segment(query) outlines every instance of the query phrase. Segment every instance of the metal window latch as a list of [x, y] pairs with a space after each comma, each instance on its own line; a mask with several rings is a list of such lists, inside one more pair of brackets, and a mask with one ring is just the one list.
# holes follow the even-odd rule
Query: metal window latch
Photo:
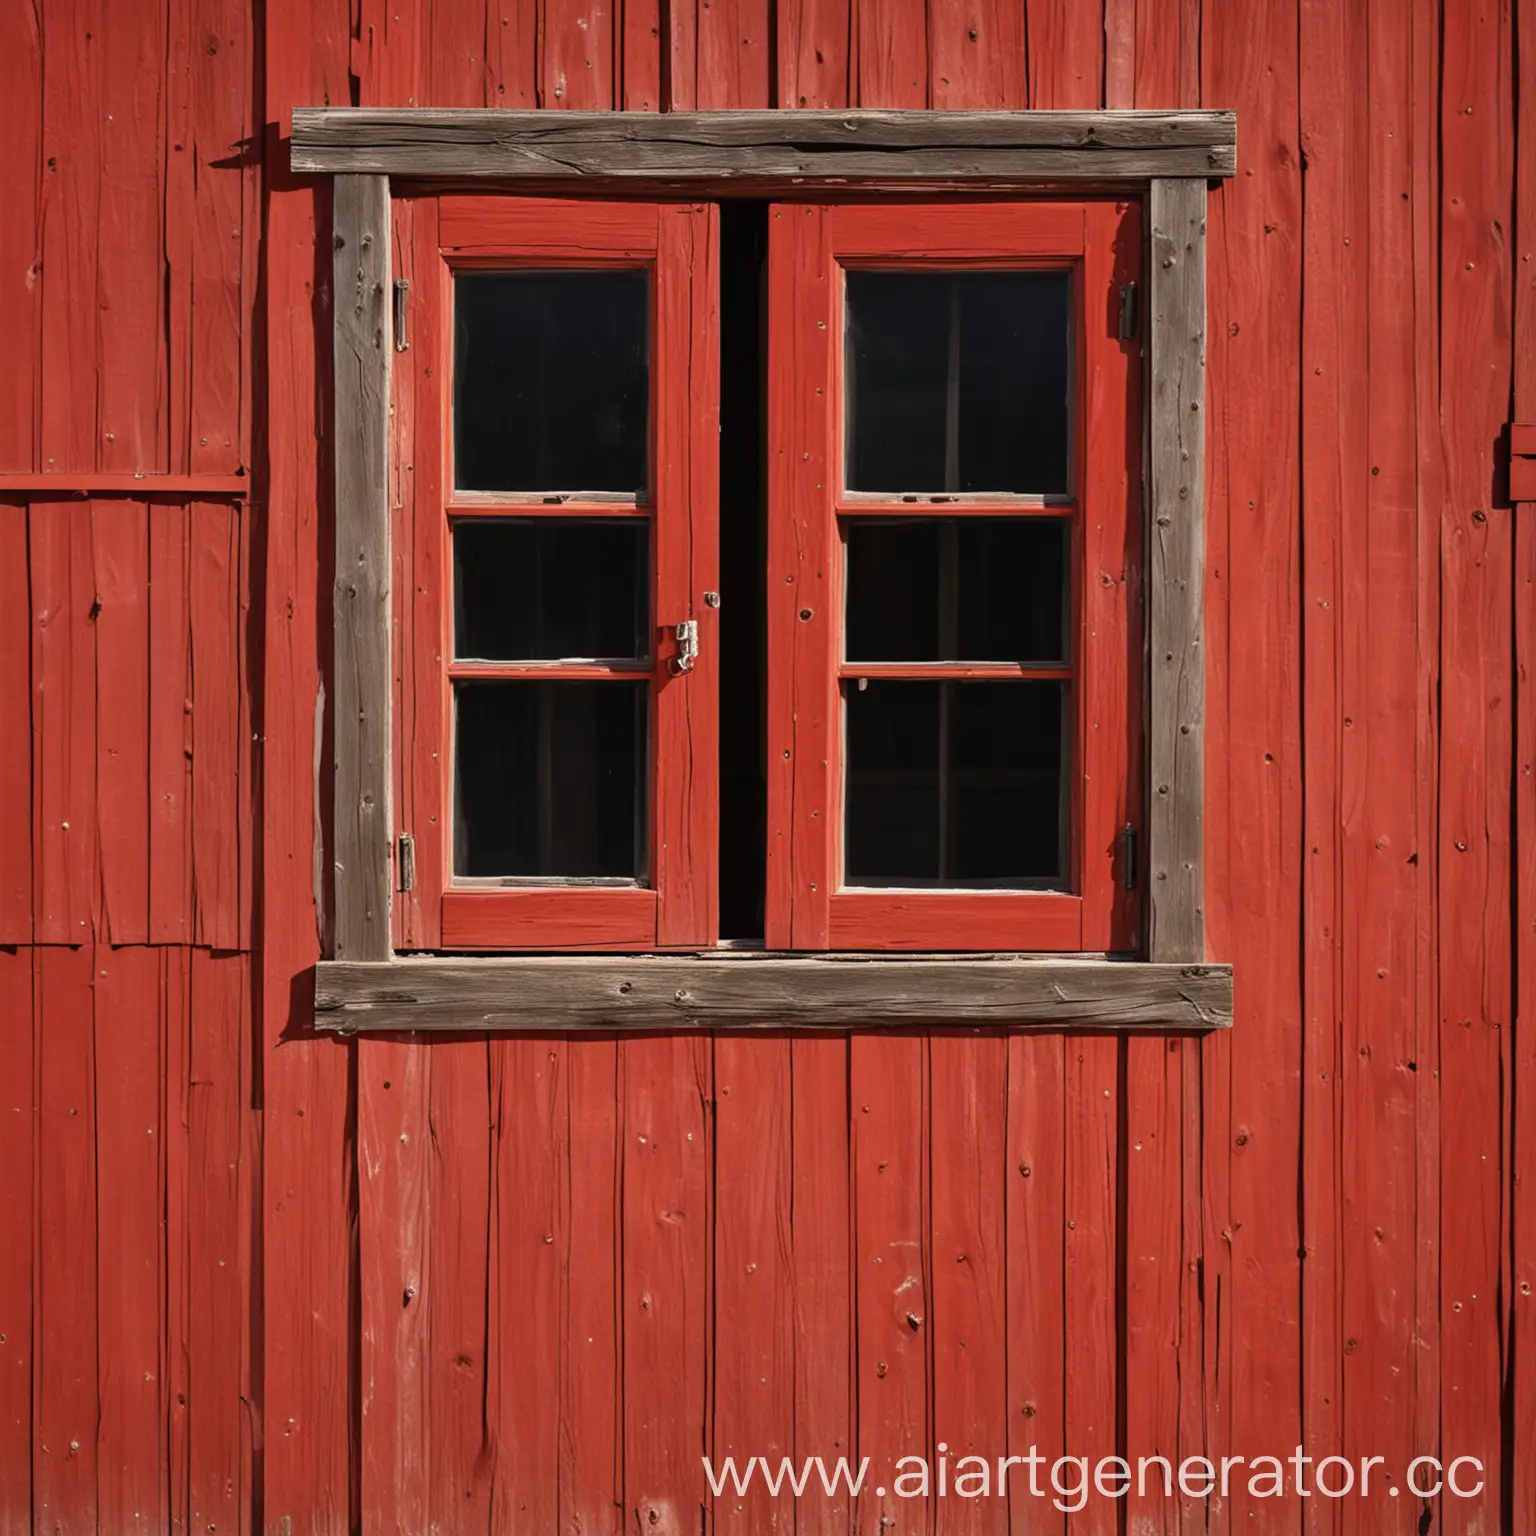
[[677, 643], [678, 651], [671, 665], [674, 673], [681, 674], [692, 671], [698, 658], [699, 650], [698, 625], [696, 620], [685, 620], [674, 626], [674, 635]]
[[1124, 826], [1121, 833], [1122, 871], [1122, 885], [1127, 892], [1137, 888], [1136, 828], [1128, 821]]

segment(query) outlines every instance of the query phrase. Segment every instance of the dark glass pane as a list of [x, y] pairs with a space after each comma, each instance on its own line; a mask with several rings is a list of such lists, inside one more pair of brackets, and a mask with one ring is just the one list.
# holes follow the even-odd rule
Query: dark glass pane
[[455, 655], [459, 660], [534, 661], [580, 658], [644, 658], [648, 652], [648, 529], [644, 520], [536, 519], [461, 521], [454, 527]]
[[648, 486], [649, 363], [648, 276], [641, 270], [600, 271], [461, 273], [455, 279], [454, 426], [456, 483], [459, 489], [509, 492], [640, 491]]
[[851, 661], [1011, 661], [1039, 665], [1066, 661], [1065, 613], [1069, 572], [1066, 522], [1055, 518], [860, 519], [847, 520], [846, 657]]
[[956, 273], [854, 271], [846, 275], [847, 330], [845, 364], [849, 490], [885, 493], [1066, 493], [1070, 487], [1070, 273], [1049, 271]]
[[456, 684], [456, 759], [455, 874], [470, 877], [643, 878], [646, 829], [643, 807], [648, 687], [644, 682], [502, 681]]
[[852, 885], [1029, 888], [1059, 884], [1065, 868], [1063, 743], [1066, 685], [1052, 682], [874, 681], [847, 687], [846, 883]]

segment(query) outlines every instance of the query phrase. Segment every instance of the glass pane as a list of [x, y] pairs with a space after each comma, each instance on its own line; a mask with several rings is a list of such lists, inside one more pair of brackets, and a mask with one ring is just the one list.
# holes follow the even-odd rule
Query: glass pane
[[648, 528], [642, 519], [607, 520], [535, 518], [457, 522], [454, 528], [455, 658], [504, 661], [644, 658], [649, 651]]
[[845, 882], [849, 885], [1037, 888], [1060, 884], [1067, 864], [1063, 753], [1066, 689], [1060, 682], [872, 681], [848, 684], [846, 696], [847, 761]]
[[851, 271], [846, 274], [847, 328], [845, 374], [849, 490], [884, 493], [1065, 493], [1070, 489], [1071, 276], [1058, 271], [948, 273]]
[[1002, 661], [1047, 665], [1066, 662], [1065, 625], [1069, 573], [1067, 524], [1056, 518], [857, 519], [847, 519], [846, 658], [851, 661], [979, 662]]
[[649, 366], [649, 278], [643, 270], [461, 273], [455, 279], [454, 427], [456, 486], [468, 490], [512, 492], [642, 491], [648, 484]]
[[644, 807], [648, 685], [644, 682], [540, 681], [459, 683], [455, 688], [456, 724], [454, 873], [467, 877], [643, 878], [647, 828]]

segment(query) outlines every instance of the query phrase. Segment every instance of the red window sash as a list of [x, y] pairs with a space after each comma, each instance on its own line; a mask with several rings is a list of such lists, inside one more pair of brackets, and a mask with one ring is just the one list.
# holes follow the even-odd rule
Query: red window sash
[[[769, 743], [767, 941], [770, 948], [804, 949], [1085, 951], [1133, 948], [1138, 941], [1136, 893], [1124, 889], [1121, 828], [1140, 824], [1140, 437], [1142, 368], [1138, 344], [1118, 337], [1118, 291], [1139, 276], [1141, 244], [1139, 205], [1110, 201], [1077, 203], [775, 205], [770, 218], [769, 510], [768, 711]], [[1036, 505], [1039, 515], [1072, 516], [1076, 639], [1071, 700], [1075, 725], [1070, 892], [842, 889], [842, 549], [839, 515], [1019, 515], [1032, 498], [1004, 498], [985, 506], [928, 497], [916, 503], [845, 494], [841, 421], [842, 266], [1072, 266], [1077, 280], [1076, 502], [1068, 507]], [[925, 676], [976, 676], [976, 668], [935, 666]]]
[[[636, 949], [711, 945], [717, 933], [718, 612], [703, 597], [718, 585], [718, 210], [712, 205], [444, 195], [399, 199], [396, 246], [411, 287], [410, 357], [396, 370], [395, 449], [398, 514], [395, 533], [396, 794], [400, 827], [416, 839], [416, 887], [397, 904], [397, 949]], [[455, 882], [452, 875], [452, 717], [450, 673], [583, 677], [591, 668], [452, 667], [451, 518], [463, 516], [648, 516], [652, 525], [652, 630], [649, 884], [644, 888], [545, 883], [498, 887]], [[652, 492], [642, 505], [597, 499], [551, 504], [537, 498], [456, 492], [451, 469], [452, 275], [457, 268], [646, 266], [653, 272]], [[674, 626], [687, 618], [699, 625], [699, 656], [691, 672], [674, 673]], [[603, 675], [634, 678], [634, 669], [612, 668]]]

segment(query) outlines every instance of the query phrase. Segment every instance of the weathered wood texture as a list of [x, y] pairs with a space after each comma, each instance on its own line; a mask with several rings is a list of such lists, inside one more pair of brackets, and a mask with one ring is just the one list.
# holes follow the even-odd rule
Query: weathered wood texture
[[390, 599], [389, 394], [393, 315], [389, 185], [386, 177], [348, 175], [335, 178], [332, 208], [335, 438], [334, 739], [333, 954], [344, 959], [381, 960], [391, 953], [391, 934]]
[[[0, 473], [59, 478], [0, 498], [0, 1530], [325, 1533], [566, 1525], [589, 1531], [764, 1528], [785, 1500], [711, 1498], [687, 1451], [802, 1453], [981, 1442], [987, 1452], [1370, 1455], [1477, 1455], [1486, 1467], [1479, 1499], [1306, 1498], [1138, 1499], [1123, 1509], [1128, 1532], [1527, 1532], [1536, 1518], [1531, 1063], [1536, 577], [1529, 502], [1505, 506], [1508, 421], [1532, 421], [1533, 8], [1371, 0], [925, 0], [712, 0], [408, 0], [256, 7], [226, 0], [0, 6]], [[281, 137], [295, 105], [356, 102], [384, 107], [1234, 107], [1241, 122], [1236, 171], [1208, 196], [1205, 953], [1237, 968], [1237, 1025], [1196, 1038], [898, 1032], [339, 1040], [309, 1027], [329, 826], [332, 254], [328, 189], [290, 174]], [[938, 1530], [1113, 1531], [1119, 1506], [948, 1498], [925, 1510]], [[847, 1536], [917, 1502], [795, 1499], [797, 1530]], [[438, 473], [420, 452], [397, 457], [396, 495]], [[248, 504], [207, 482], [248, 470]], [[119, 489], [140, 470], [191, 480]]]
[[1148, 442], [1150, 494], [1148, 776], [1149, 952], [1154, 959], [1172, 962], [1204, 958], [1205, 651], [1203, 642], [1205, 597], [1206, 242], [1207, 192], [1200, 181], [1159, 179], [1152, 183], [1148, 203], [1150, 234], [1150, 419]]
[[316, 1025], [343, 1030], [651, 1030], [676, 1028], [847, 1029], [953, 1024], [961, 1027], [1226, 1028], [1233, 1022], [1231, 967], [1158, 965], [1135, 962], [1009, 958], [858, 959], [700, 956], [443, 959], [402, 959], [383, 965], [323, 961], [316, 971]]
[[729, 180], [734, 177], [946, 178], [996, 180], [1142, 180], [1159, 175], [1199, 177], [1231, 175], [1235, 161], [1235, 120], [1231, 112], [1028, 112], [901, 111], [644, 113], [568, 112], [557, 114], [428, 110], [312, 108], [294, 111], [291, 164], [295, 172], [556, 179], [585, 177]]

